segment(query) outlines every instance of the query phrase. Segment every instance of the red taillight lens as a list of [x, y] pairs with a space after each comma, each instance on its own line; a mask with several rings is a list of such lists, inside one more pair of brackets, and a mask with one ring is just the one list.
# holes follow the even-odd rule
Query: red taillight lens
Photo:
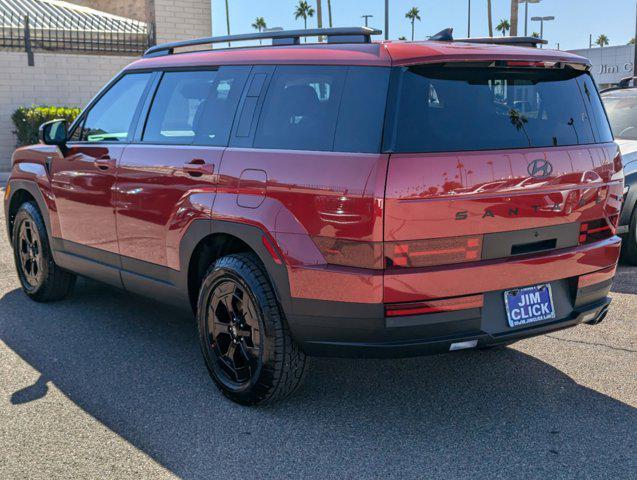
[[520, 67], [541, 68], [552, 68], [556, 66], [556, 62], [536, 61], [507, 61], [506, 64], [507, 67]]
[[482, 307], [484, 302], [483, 294], [478, 295], [459, 297], [447, 299], [408, 303], [392, 304], [385, 305], [385, 313], [387, 317], [415, 315], [448, 312]]
[[464, 237], [458, 237], [398, 242], [386, 242], [386, 258], [388, 267], [423, 267], [477, 261], [481, 259], [482, 249], [482, 236], [468, 236]]
[[605, 219], [600, 219], [593, 221], [580, 224], [580, 229], [579, 244], [585, 244], [590, 243], [612, 237], [615, 233], [616, 227], [617, 215], [613, 218]]
[[357, 267], [375, 269], [383, 269], [382, 242], [367, 242], [315, 236], [312, 239], [329, 264]]

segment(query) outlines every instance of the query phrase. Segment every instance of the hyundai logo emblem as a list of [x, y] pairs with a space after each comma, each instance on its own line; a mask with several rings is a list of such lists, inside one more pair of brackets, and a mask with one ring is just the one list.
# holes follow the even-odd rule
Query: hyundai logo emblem
[[527, 170], [530, 176], [538, 178], [549, 177], [553, 171], [553, 167], [551, 163], [544, 159], [538, 159], [533, 161], [528, 165]]

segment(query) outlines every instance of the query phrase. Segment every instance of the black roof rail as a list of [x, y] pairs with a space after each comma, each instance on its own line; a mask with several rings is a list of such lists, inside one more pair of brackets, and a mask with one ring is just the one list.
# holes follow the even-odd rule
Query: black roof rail
[[352, 27], [342, 28], [329, 28], [294, 30], [274, 30], [244, 34], [200, 38], [156, 45], [150, 48], [144, 53], [144, 57], [160, 56], [173, 54], [175, 49], [186, 47], [230, 42], [271, 39], [274, 46], [291, 45], [299, 45], [301, 37], [326, 36], [328, 43], [371, 43], [371, 35], [380, 35], [383, 31], [367, 27]]
[[500, 37], [489, 37], [473, 38], [453, 39], [453, 28], [448, 28], [441, 31], [429, 38], [430, 41], [456, 42], [503, 45], [520, 46], [533, 47], [537, 48], [538, 45], [548, 44], [549, 43], [545, 40], [533, 37], [515, 36], [517, 37], [508, 37], [504, 36]]

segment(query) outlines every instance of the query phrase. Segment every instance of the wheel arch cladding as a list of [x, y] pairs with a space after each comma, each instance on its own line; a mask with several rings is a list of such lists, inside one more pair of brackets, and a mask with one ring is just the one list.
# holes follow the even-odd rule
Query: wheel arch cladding
[[264, 244], [263, 237], [271, 241], [263, 230], [256, 226], [238, 222], [217, 220], [205, 220], [201, 219], [193, 222], [180, 242], [180, 258], [181, 270], [185, 273], [189, 297], [191, 306], [196, 307], [199, 289], [205, 273], [209, 266], [219, 258], [233, 253], [252, 252], [256, 255], [263, 266], [273, 287], [275, 294], [285, 313], [290, 312], [290, 291], [287, 270], [283, 264], [276, 262]]
[[21, 205], [26, 202], [34, 202], [37, 206], [43, 218], [47, 234], [50, 239], [51, 233], [49, 212], [43, 196], [37, 184], [31, 182], [18, 180], [20, 181], [10, 181], [11, 192], [7, 204], [6, 218], [7, 224], [7, 231], [10, 237], [11, 237], [15, 216]]

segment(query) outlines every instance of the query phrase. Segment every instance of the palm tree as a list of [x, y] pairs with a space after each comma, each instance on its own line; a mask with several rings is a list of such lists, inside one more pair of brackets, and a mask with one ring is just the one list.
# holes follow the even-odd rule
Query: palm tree
[[[303, 17], [304, 23], [304, 28], [307, 29], [307, 17], [313, 17], [315, 12], [313, 8], [310, 6], [306, 0], [300, 0], [294, 12], [294, 16], [295, 20]], [[308, 38], [305, 38], [306, 43]]]
[[609, 39], [605, 34], [601, 34], [596, 41], [595, 44], [602, 48], [605, 46], [609, 45]]
[[531, 35], [532, 38], [540, 39], [541, 38], [540, 33], [536, 32], [533, 32]]
[[635, 38], [633, 38], [626, 44], [631, 45], [635, 45], [636, 41], [635, 42]]
[[519, 0], [511, 0], [511, 13], [510, 24], [509, 29], [511, 33], [511, 36], [518, 36], [518, 8]]
[[509, 21], [506, 19], [502, 19], [498, 25], [496, 26], [496, 30], [502, 33], [503, 36], [506, 36], [507, 31], [509, 31], [511, 27]]
[[[264, 17], [258, 17], [254, 20], [256, 21], [251, 25], [254, 29], [259, 31], [260, 32], [261, 32], [268, 27], [265, 21]], [[260, 44], [262, 44], [262, 40], [260, 38]]]
[[420, 21], [422, 19], [419, 15], [419, 9], [416, 7], [412, 7], [405, 15], [406, 19], [407, 17], [411, 22], [411, 40], [413, 43], [414, 39], [414, 34], [415, 22], [416, 20]]
[[488, 20], [488, 24], [489, 36], [493, 38], [493, 29], [492, 8], [492, 0], [487, 0]]
[[[226, 14], [227, 34], [229, 37], [230, 33], [230, 20], [229, 11], [228, 0], [225, 0]], [[231, 42], [228, 42], [228, 46], [230, 47], [231, 46]]]

